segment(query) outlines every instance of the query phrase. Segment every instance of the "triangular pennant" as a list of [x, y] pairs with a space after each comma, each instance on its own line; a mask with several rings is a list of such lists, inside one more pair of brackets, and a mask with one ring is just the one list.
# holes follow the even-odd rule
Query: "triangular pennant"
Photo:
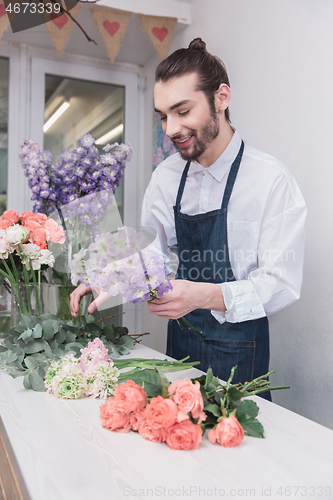
[[[73, 27], [75, 23], [67, 14], [61, 13], [57, 14], [53, 13], [44, 13], [43, 16], [47, 28], [51, 37], [56, 50], [58, 56], [61, 56], [69, 39], [70, 34]], [[69, 10], [70, 14], [75, 20], [81, 8], [81, 5], [77, 4]]]
[[173, 32], [177, 22], [177, 18], [167, 17], [153, 16], [140, 14], [140, 18], [143, 29], [147, 33], [152, 44], [155, 48], [159, 55], [162, 60], [167, 57], [172, 39]]
[[113, 63], [118, 53], [130, 20], [131, 12], [116, 11], [108, 8], [100, 7], [89, 7], [98, 28], [106, 48], [109, 58]]
[[7, 28], [10, 23], [9, 18], [6, 11], [6, 7], [3, 1], [4, 0], [0, 0], [0, 37], [1, 39], [3, 35]]

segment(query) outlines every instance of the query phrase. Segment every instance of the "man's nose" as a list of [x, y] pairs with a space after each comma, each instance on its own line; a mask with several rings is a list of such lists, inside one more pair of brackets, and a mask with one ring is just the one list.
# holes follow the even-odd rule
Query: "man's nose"
[[167, 121], [166, 126], [165, 134], [170, 138], [172, 138], [180, 134], [181, 128], [179, 121], [177, 118], [172, 117], [168, 117]]

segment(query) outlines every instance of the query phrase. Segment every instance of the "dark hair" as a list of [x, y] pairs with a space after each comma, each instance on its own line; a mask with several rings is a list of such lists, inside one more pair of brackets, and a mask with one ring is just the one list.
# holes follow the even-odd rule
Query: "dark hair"
[[[188, 48], [179, 49], [174, 52], [159, 64], [155, 73], [155, 82], [161, 81], [165, 82], [175, 77], [178, 77], [188, 73], [196, 72], [199, 78], [197, 90], [203, 91], [207, 97], [212, 113], [215, 113], [214, 95], [222, 83], [227, 84], [230, 88], [229, 80], [226, 69], [223, 62], [217, 57], [209, 53], [206, 49], [206, 43], [200, 38], [196, 38], [190, 43]], [[228, 107], [225, 111], [225, 117], [230, 124], [230, 115]]]

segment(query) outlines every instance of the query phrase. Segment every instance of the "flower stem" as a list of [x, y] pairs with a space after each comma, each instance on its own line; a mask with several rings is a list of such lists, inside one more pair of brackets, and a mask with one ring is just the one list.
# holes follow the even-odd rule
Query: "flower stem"
[[178, 324], [183, 331], [186, 331], [185, 327], [179, 322], [182, 321], [186, 324], [189, 329], [200, 335], [203, 339], [207, 339], [206, 335], [203, 334], [203, 332], [193, 327], [185, 318], [186, 317], [182, 317], [176, 320]]

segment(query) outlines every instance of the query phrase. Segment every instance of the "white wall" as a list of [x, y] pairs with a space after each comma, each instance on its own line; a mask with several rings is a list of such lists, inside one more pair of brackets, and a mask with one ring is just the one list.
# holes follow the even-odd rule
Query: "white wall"
[[[291, 169], [300, 186], [308, 206], [306, 253], [302, 297], [297, 303], [270, 318], [271, 332], [271, 368], [277, 372], [272, 378], [273, 384], [290, 384], [292, 389], [273, 393], [273, 401], [333, 429], [333, 327], [332, 253], [333, 243], [332, 215], [333, 155], [330, 136], [333, 132], [333, 3], [328, 0], [191, 0], [193, 24], [174, 38], [170, 52], [189, 43], [193, 38], [200, 36], [206, 41], [208, 50], [222, 58], [228, 69], [233, 97], [230, 109], [233, 126], [237, 127], [245, 141], [279, 158]], [[151, 139], [153, 71], [160, 60], [156, 57], [145, 65], [146, 82], [144, 123], [146, 136], [141, 192], [148, 182], [151, 171]], [[153, 332], [146, 342], [153, 347], [163, 350], [165, 346], [165, 321], [150, 317], [145, 309], [142, 322], [143, 328]]]

